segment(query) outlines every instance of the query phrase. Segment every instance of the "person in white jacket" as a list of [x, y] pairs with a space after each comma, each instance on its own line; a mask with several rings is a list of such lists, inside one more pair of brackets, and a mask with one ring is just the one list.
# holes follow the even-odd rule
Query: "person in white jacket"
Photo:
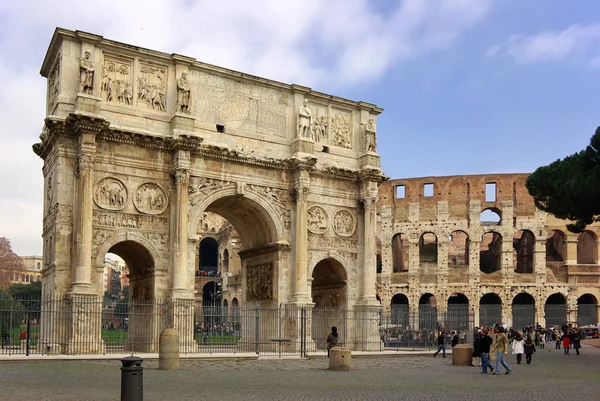
[[517, 363], [521, 365], [522, 356], [524, 352], [524, 341], [522, 336], [518, 331], [514, 339], [512, 346], [512, 352], [517, 355]]

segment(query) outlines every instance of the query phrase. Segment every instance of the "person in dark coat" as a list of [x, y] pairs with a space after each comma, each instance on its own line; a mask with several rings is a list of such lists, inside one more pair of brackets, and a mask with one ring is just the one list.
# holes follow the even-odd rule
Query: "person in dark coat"
[[576, 352], [576, 355], [580, 355], [581, 341], [580, 331], [573, 331], [572, 334], [572, 340], [573, 346]]
[[536, 351], [535, 344], [530, 335], [527, 335], [526, 339], [523, 345], [525, 355], [526, 363], [529, 364], [531, 363], [532, 356]]
[[440, 330], [437, 340], [438, 340], [438, 347], [437, 351], [433, 354], [434, 358], [435, 358], [440, 351], [443, 351], [443, 358], [446, 358], [446, 352], [444, 342], [445, 341], [444, 334], [443, 330]]
[[481, 354], [482, 364], [482, 373], [487, 373], [487, 368], [489, 367], [491, 372], [494, 373], [494, 367], [491, 363], [489, 357], [490, 350], [493, 340], [488, 334], [488, 330], [484, 327], [482, 330], [479, 347], [479, 350]]
[[454, 347], [458, 344], [459, 340], [459, 337], [457, 333], [455, 332], [451, 333], [453, 334], [451, 345], [453, 347]]
[[[481, 331], [480, 331], [476, 329], [475, 333], [474, 334], [474, 340], [472, 358], [481, 358], [480, 348], [481, 336]], [[477, 366], [481, 366], [481, 360], [479, 360], [477, 364]], [[475, 365], [475, 362], [472, 363]]]
[[338, 345], [338, 335], [337, 328], [338, 327], [334, 326], [331, 328], [331, 332], [328, 336], [326, 340], [327, 344], [327, 354], [329, 358], [329, 356], [331, 348], [332, 348]]

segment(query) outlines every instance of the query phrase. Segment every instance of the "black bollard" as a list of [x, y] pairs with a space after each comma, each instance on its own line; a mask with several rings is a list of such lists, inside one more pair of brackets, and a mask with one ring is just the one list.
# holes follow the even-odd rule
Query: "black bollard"
[[130, 356], [120, 359], [123, 365], [121, 368], [122, 373], [121, 384], [121, 401], [143, 401], [143, 368], [141, 365], [144, 359], [134, 356]]

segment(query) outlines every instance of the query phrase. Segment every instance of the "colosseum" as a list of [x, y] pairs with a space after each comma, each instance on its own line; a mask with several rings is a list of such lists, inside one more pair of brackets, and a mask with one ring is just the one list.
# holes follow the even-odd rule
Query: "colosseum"
[[529, 324], [560, 325], [567, 321], [582, 325], [597, 324], [600, 271], [598, 264], [598, 225], [594, 224], [581, 234], [570, 233], [566, 228], [567, 222], [537, 209], [525, 186], [528, 174], [477, 175], [392, 179], [379, 187], [377, 292], [384, 309], [403, 314], [433, 309], [439, 312], [462, 312], [471, 316], [476, 326], [501, 322], [514, 327], [522, 327]]

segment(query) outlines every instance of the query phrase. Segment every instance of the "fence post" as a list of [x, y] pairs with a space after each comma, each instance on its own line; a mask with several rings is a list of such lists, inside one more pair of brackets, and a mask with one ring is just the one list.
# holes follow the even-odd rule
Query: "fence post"
[[255, 311], [255, 351], [257, 355], [260, 355], [260, 342], [259, 344], [260, 338], [260, 311], [258, 307], [257, 307]]
[[14, 300], [11, 299], [10, 303], [11, 307], [10, 308], [9, 327], [9, 331], [10, 335], [9, 340], [9, 355], [11, 355], [12, 344], [13, 338], [12, 339], [13, 333], [13, 329], [12, 325], [13, 321], [13, 304]]
[[26, 342], [26, 356], [29, 356], [30, 346], [30, 320], [28, 315], [27, 319], [27, 323]]
[[300, 356], [302, 357], [306, 357], [306, 307], [304, 304], [301, 308], [301, 331], [300, 335], [301, 339]]

